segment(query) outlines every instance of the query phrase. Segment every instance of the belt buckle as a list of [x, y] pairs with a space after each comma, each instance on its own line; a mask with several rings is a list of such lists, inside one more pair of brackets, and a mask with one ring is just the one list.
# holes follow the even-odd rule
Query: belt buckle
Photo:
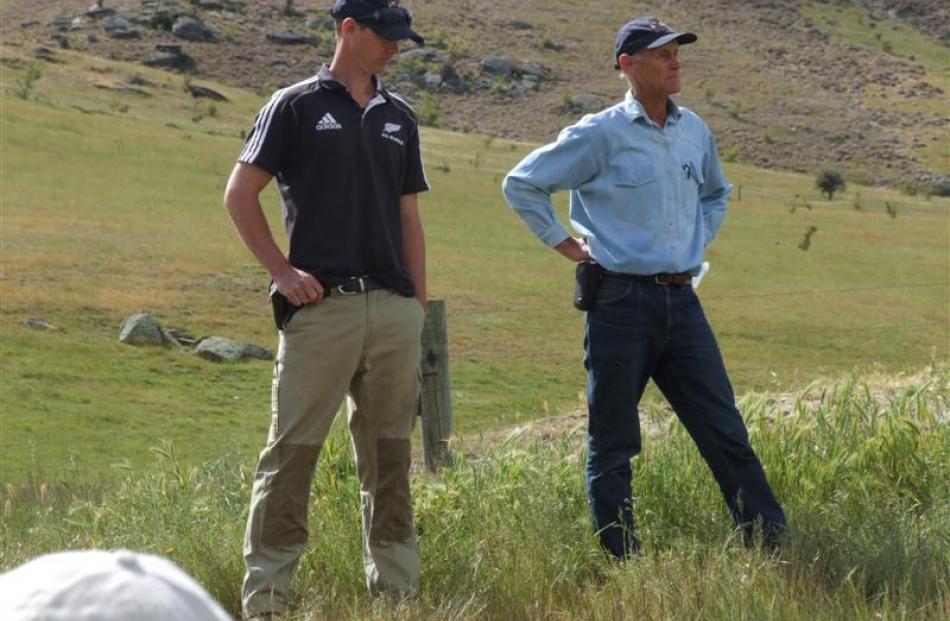
[[671, 283], [667, 275], [663, 274], [657, 274], [653, 276], [654, 282], [658, 285], [665, 286], [669, 286]]
[[366, 285], [363, 277], [354, 277], [349, 280], [352, 281], [356, 281], [359, 285], [359, 291], [349, 291], [344, 288], [344, 284], [337, 285], [335, 288], [336, 292], [342, 295], [346, 296], [357, 295], [366, 291]]

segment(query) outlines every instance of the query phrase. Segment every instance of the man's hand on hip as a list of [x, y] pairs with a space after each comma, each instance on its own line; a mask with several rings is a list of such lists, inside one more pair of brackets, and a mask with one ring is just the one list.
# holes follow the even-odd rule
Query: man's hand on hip
[[570, 237], [554, 246], [554, 249], [567, 258], [575, 262], [581, 262], [590, 260], [589, 248], [585, 240]]
[[324, 296], [324, 289], [320, 282], [312, 275], [307, 272], [289, 265], [286, 270], [272, 277], [279, 292], [285, 296], [290, 303], [299, 306], [312, 303], [322, 303]]

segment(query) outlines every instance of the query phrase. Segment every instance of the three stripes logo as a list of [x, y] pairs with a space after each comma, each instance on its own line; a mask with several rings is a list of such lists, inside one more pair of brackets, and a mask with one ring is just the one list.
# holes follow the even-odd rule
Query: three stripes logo
[[342, 125], [328, 112], [316, 123], [315, 128], [316, 131], [336, 130], [342, 129]]

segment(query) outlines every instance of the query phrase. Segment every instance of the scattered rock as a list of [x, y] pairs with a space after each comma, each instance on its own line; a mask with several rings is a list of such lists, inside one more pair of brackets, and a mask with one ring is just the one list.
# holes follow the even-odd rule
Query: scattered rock
[[514, 71], [514, 63], [506, 58], [495, 56], [488, 56], [483, 58], [481, 63], [482, 71], [487, 74], [496, 75], [507, 77], [511, 76]]
[[65, 16], [58, 16], [52, 20], [49, 25], [58, 30], [64, 32], [68, 30], [72, 23], [72, 21], [69, 17]]
[[162, 327], [163, 334], [170, 340], [175, 343], [182, 346], [189, 346], [197, 344], [202, 339], [198, 339], [183, 330], [175, 328], [166, 328]]
[[530, 22], [522, 20], [513, 20], [506, 23], [506, 25], [510, 28], [517, 30], [534, 30], [534, 24]]
[[106, 36], [116, 39], [136, 39], [141, 38], [141, 31], [133, 26], [128, 20], [120, 16], [105, 17], [103, 23]]
[[29, 318], [24, 321], [24, 325], [34, 330], [41, 331], [49, 331], [58, 330], [55, 326], [49, 323], [42, 319], [36, 318]]
[[444, 89], [454, 93], [462, 93], [465, 89], [465, 85], [460, 75], [459, 75], [451, 64], [447, 63], [443, 65], [441, 73], [442, 85]]
[[141, 76], [136, 74], [128, 77], [125, 81], [129, 84], [137, 86], [151, 87], [155, 87], [157, 85], [155, 83]]
[[24, 29], [33, 27], [40, 24], [37, 20], [28, 20], [20, 23], [21, 28], [25, 28]]
[[119, 340], [124, 343], [131, 345], [164, 345], [168, 344], [159, 324], [149, 312], [143, 312], [128, 317], [123, 323], [120, 329]]
[[115, 10], [111, 8], [105, 7], [96, 4], [89, 7], [86, 12], [86, 15], [94, 19], [110, 17], [115, 15]]
[[194, 84], [188, 84], [187, 88], [190, 94], [195, 98], [208, 98], [217, 101], [228, 101], [228, 99], [222, 94], [208, 87]]
[[266, 360], [273, 360], [275, 356], [273, 351], [255, 344], [247, 343], [242, 347], [242, 358], [248, 358]]
[[234, 362], [240, 360], [243, 355], [244, 346], [237, 342], [223, 337], [212, 336], [201, 340], [195, 350], [199, 357], [215, 362]]
[[266, 40], [283, 45], [316, 45], [317, 41], [316, 37], [309, 35], [286, 30], [270, 32], [266, 34]]
[[570, 98], [569, 107], [572, 111], [586, 113], [598, 111], [604, 107], [604, 102], [600, 97], [590, 94], [583, 94], [581, 95], [576, 95]]
[[423, 48], [412, 48], [399, 53], [397, 58], [399, 61], [408, 60], [418, 60], [423, 62], [442, 63], [448, 63], [451, 59], [446, 55], [431, 49]]
[[172, 34], [176, 37], [185, 40], [195, 42], [212, 42], [216, 41], [216, 37], [212, 31], [199, 19], [188, 16], [179, 16], [172, 27]]
[[160, 44], [156, 46], [157, 51], [149, 55], [143, 62], [145, 65], [153, 67], [177, 69], [183, 71], [189, 71], [194, 69], [196, 65], [195, 59], [181, 51], [181, 46], [166, 44]]
[[199, 9], [206, 10], [220, 10], [224, 8], [224, 4], [215, 0], [198, 0], [193, 2]]
[[443, 80], [440, 74], [432, 72], [426, 72], [423, 78], [424, 86], [428, 91], [437, 91], [443, 83]]
[[36, 58], [52, 63], [59, 63], [63, 62], [56, 56], [54, 51], [48, 48], [40, 46], [33, 49], [33, 54]]

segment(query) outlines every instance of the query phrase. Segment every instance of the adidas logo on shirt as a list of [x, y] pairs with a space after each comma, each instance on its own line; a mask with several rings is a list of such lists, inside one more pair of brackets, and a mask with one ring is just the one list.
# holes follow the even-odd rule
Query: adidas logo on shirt
[[342, 125], [328, 112], [316, 123], [315, 128], [316, 131], [334, 130], [342, 129]]

